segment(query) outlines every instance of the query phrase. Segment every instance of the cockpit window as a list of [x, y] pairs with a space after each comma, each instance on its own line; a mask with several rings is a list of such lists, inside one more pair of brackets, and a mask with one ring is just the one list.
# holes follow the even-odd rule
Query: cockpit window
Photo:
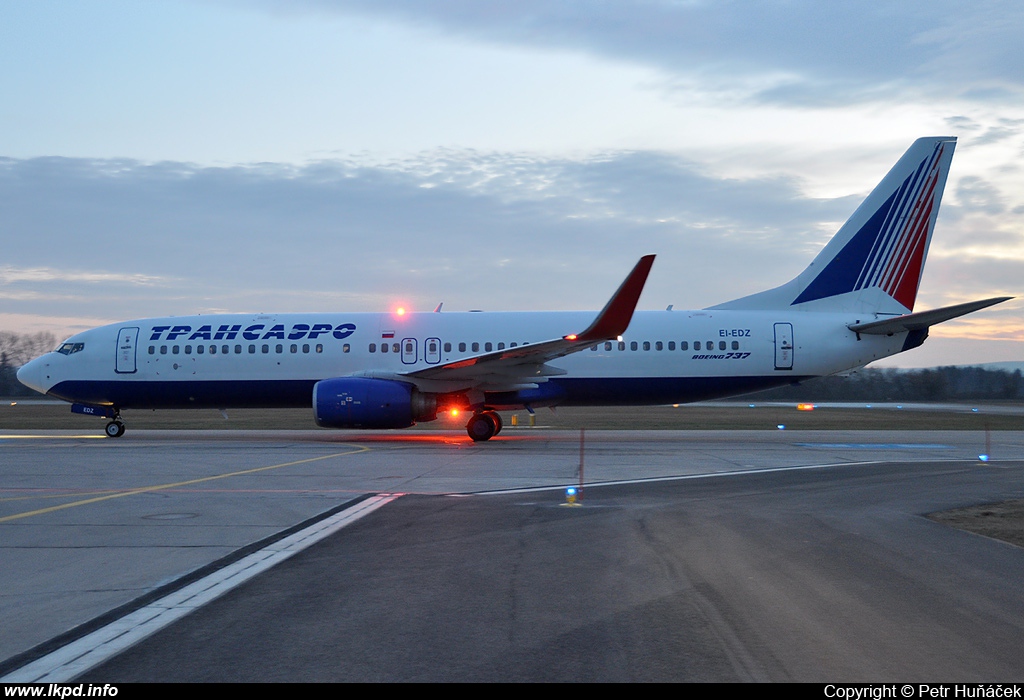
[[84, 350], [84, 343], [64, 343], [55, 351], [61, 354], [68, 355], [76, 353]]

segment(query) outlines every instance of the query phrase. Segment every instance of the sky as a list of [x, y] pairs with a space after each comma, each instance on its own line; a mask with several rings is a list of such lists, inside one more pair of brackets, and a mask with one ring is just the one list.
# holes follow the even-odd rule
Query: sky
[[[639, 308], [701, 308], [779, 285], [800, 272], [911, 143], [920, 136], [951, 135], [959, 140], [916, 306], [920, 310], [986, 297], [1021, 294], [1024, 269], [1024, 6], [1017, 2], [638, 0], [485, 2], [481, 0], [94, 0], [88, 3], [0, 0], [0, 330], [68, 335], [93, 326], [141, 317], [218, 312], [433, 310], [599, 309], [642, 254], [659, 255]], [[1024, 360], [1024, 298], [934, 328], [925, 346], [875, 365], [911, 367]]]

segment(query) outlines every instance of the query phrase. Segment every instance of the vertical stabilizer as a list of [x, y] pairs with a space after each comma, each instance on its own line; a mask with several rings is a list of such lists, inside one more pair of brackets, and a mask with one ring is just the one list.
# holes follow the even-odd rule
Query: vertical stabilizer
[[930, 137], [917, 140], [889, 172], [812, 262], [797, 278], [780, 287], [712, 307], [723, 309], [763, 309], [791, 307], [817, 311], [847, 311], [902, 314], [912, 311], [956, 141], [954, 137]]

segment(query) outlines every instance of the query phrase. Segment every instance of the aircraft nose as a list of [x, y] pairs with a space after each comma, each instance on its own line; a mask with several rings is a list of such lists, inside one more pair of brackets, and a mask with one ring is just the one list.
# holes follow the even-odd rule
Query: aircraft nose
[[37, 358], [22, 366], [16, 373], [17, 379], [26, 386], [42, 394], [46, 394], [46, 388], [44, 387], [43, 376], [44, 363], [41, 358]]

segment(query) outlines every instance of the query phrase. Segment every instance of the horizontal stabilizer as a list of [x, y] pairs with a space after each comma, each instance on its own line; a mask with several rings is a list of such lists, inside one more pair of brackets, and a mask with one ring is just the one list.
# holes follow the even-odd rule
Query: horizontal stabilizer
[[1013, 297], [998, 297], [975, 301], [927, 311], [908, 314], [881, 320], [849, 325], [849, 329], [858, 333], [876, 335], [891, 335], [904, 332], [923, 330], [935, 325], [994, 305], [1008, 300]]

